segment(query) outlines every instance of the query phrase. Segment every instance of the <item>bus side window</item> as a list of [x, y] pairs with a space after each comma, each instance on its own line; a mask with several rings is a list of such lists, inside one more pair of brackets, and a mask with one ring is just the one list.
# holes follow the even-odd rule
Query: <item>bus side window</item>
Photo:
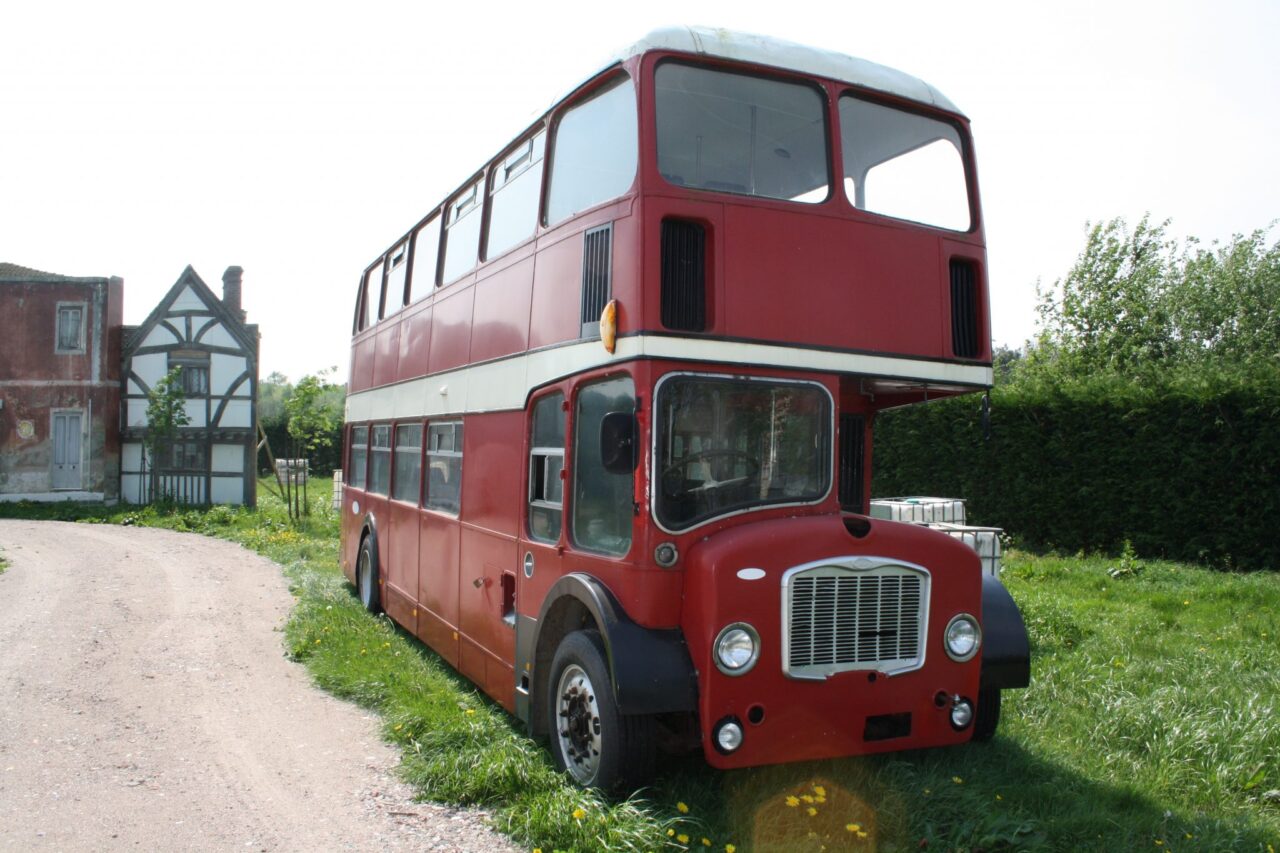
[[383, 316], [389, 316], [401, 308], [405, 303], [405, 286], [408, 269], [408, 241], [406, 240], [391, 250], [388, 256], [388, 265], [386, 295]]
[[560, 118], [555, 133], [545, 219], [548, 225], [553, 225], [581, 211], [616, 197], [627, 191], [634, 180], [638, 158], [638, 135], [634, 86], [629, 76], [571, 108]]
[[459, 513], [463, 443], [463, 426], [461, 422], [431, 423], [428, 428], [427, 463], [427, 485], [424, 505], [428, 508], [453, 513]]
[[362, 330], [375, 324], [377, 319], [375, 309], [381, 306], [384, 263], [380, 260], [374, 267], [367, 271], [362, 296], [362, 303], [358, 320], [358, 327]]
[[421, 473], [422, 424], [403, 424], [396, 427], [394, 455], [394, 473], [392, 497], [397, 500], [408, 502], [416, 505], [419, 501]]
[[481, 181], [477, 181], [451, 200], [446, 207], [446, 232], [442, 284], [448, 284], [474, 268], [477, 264], [481, 223], [482, 198], [480, 194]]
[[428, 222], [417, 229], [414, 238], [412, 269], [409, 284], [410, 288], [409, 303], [414, 302], [432, 292], [436, 279], [439, 245], [441, 216], [435, 215]]
[[348, 470], [345, 474], [346, 484], [352, 487], [362, 489], [366, 488], [366, 467], [368, 447], [368, 438], [369, 428], [365, 426], [352, 427], [350, 446], [350, 456]]
[[631, 547], [634, 492], [634, 472], [612, 473], [605, 469], [601, 456], [601, 426], [605, 416], [612, 412], [635, 413], [634, 382], [628, 375], [586, 385], [578, 391], [575, 411], [574, 478], [572, 529], [574, 542], [586, 550], [617, 556], [625, 555]]
[[388, 495], [390, 481], [391, 429], [390, 425], [376, 425], [371, 428], [372, 440], [370, 450], [370, 460], [367, 490], [373, 493], [383, 495]]
[[496, 165], [491, 178], [489, 223], [485, 258], [491, 259], [533, 236], [537, 222], [537, 215], [541, 189], [543, 151], [545, 146], [545, 133], [539, 133], [525, 141]]
[[553, 543], [559, 540], [562, 523], [564, 449], [565, 441], [565, 416], [563, 408], [563, 394], [557, 392], [541, 398], [534, 404], [531, 420], [531, 437], [528, 508], [529, 536], [535, 540]]

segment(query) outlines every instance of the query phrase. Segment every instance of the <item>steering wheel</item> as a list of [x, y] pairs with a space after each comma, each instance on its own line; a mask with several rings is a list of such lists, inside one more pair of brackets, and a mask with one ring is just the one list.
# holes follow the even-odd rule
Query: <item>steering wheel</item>
[[[682, 491], [681, 486], [684, 480], [683, 473], [692, 465], [702, 462], [712, 462], [707, 469], [708, 479], [702, 481], [700, 485], [687, 491], [692, 492], [705, 491], [745, 481], [757, 475], [760, 469], [760, 461], [744, 452], [730, 449], [700, 451], [671, 464], [662, 471], [661, 478], [665, 494], [670, 497], [675, 497]], [[717, 465], [711, 460], [744, 460], [750, 468], [745, 475], [723, 480], [716, 480], [711, 470]]]

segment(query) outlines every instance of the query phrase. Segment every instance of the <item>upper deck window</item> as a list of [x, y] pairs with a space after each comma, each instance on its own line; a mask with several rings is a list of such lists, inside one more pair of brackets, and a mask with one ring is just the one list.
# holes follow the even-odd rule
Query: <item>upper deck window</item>
[[667, 181], [678, 186], [814, 203], [827, 199], [829, 179], [823, 96], [812, 86], [668, 62], [659, 66], [655, 76], [658, 168]]
[[408, 270], [409, 243], [405, 241], [396, 247], [389, 253], [388, 258], [386, 295], [383, 316], [388, 316], [396, 311], [404, 304], [405, 286]]
[[634, 86], [629, 77], [623, 79], [587, 100], [571, 107], [559, 120], [554, 136], [550, 183], [547, 198], [546, 221], [549, 226], [566, 219], [576, 213], [620, 195], [630, 188], [635, 176], [638, 159], [638, 135]]
[[434, 287], [436, 278], [441, 216], [435, 215], [425, 224], [419, 227], [415, 233], [410, 287], [411, 291], [409, 301], [413, 302], [430, 293]]
[[537, 214], [541, 192], [542, 164], [546, 133], [539, 133], [523, 143], [495, 166], [491, 180], [490, 218], [487, 239], [486, 258], [493, 258], [533, 236], [537, 222]]
[[839, 105], [845, 190], [849, 199], [858, 209], [957, 231], [969, 230], [971, 223], [961, 132], [952, 124], [847, 95], [840, 98]]
[[481, 182], [477, 181], [449, 202], [446, 209], [446, 232], [442, 284], [448, 284], [473, 269], [477, 262], [482, 219], [481, 212], [483, 199], [480, 193]]

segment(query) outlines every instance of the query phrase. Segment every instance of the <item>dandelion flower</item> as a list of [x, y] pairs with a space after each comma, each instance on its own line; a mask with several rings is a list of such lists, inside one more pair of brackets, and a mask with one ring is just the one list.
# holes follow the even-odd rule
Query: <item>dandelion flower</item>
[[856, 834], [859, 839], [864, 839], [868, 837], [868, 833], [864, 831], [858, 831]]
[[815, 802], [815, 798], [810, 795], [803, 795], [799, 798], [806, 803], [811, 804]]
[[826, 802], [826, 796], [815, 796], [815, 803], [822, 804]]
[[811, 806], [806, 810], [810, 817], [817, 816], [818, 810], [814, 807]]
[[931, 789], [927, 788], [926, 788], [924, 789], [923, 790], [923, 794], [927, 796], [931, 794]]
[[688, 805], [682, 801], [678, 802], [676, 807], [678, 811], [682, 814], [688, 814], [690, 809]]
[[468, 715], [473, 715], [477, 712], [473, 709], [466, 709], [465, 713]]
[[861, 830], [860, 824], [854, 823], [850, 823], [845, 826], [846, 830], [851, 833], [855, 833]]
[[725, 844], [725, 853], [736, 853], [736, 846], [732, 844]]
[[820, 785], [814, 785], [813, 789], [815, 793], [818, 797], [825, 797], [826, 793], [824, 786]]
[[682, 833], [677, 836], [676, 839], [680, 844], [687, 844], [690, 838], [685, 834]]
[[997, 800], [1002, 802], [1003, 798], [1001, 794], [997, 793], [995, 796], [996, 801]]
[[393, 727], [395, 731], [399, 731], [403, 729], [403, 724], [398, 723]]
[[585, 811], [579, 807], [574, 809], [572, 813], [572, 817], [576, 820], [581, 820], [586, 817]]
[[954, 784], [963, 784], [964, 781], [962, 777], [956, 776], [952, 776], [952, 780]]
[[785, 801], [787, 806], [792, 807], [797, 807], [801, 801], [797, 797], [793, 796], [788, 796]]
[[672, 828], [668, 828], [667, 833], [668, 837], [674, 837], [676, 831]]
[[701, 840], [703, 846], [709, 847], [711, 846], [711, 842], [708, 838], [704, 837]]

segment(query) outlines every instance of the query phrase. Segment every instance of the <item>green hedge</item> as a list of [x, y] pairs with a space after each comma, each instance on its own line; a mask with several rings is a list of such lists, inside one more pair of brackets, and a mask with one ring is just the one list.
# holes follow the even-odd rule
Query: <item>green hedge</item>
[[1105, 376], [1070, 383], [1020, 382], [993, 390], [990, 439], [984, 442], [979, 397], [972, 395], [886, 412], [876, 420], [873, 496], [926, 494], [967, 497], [971, 522], [1003, 527], [1031, 547], [1116, 552], [1129, 539], [1139, 554], [1200, 561], [1223, 567], [1280, 569], [1280, 372], [1272, 370], [1249, 376], [1212, 374], [1144, 381]]

